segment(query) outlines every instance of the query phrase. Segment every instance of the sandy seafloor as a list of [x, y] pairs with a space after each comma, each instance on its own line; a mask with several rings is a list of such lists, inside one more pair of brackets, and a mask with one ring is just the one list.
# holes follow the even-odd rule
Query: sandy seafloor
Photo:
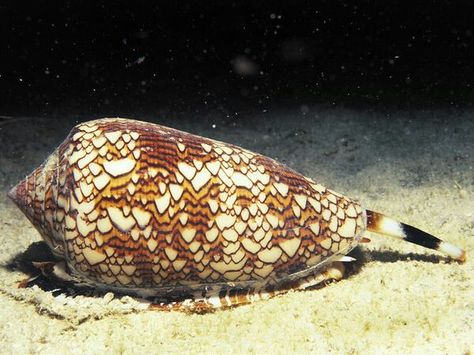
[[474, 258], [468, 258], [474, 247], [474, 111], [386, 111], [374, 112], [316, 107], [292, 108], [274, 108], [266, 112], [239, 112], [243, 119], [223, 120], [223, 113], [135, 114], [135, 118], [153, 121], [195, 133], [237, 144], [277, 159], [328, 187], [360, 200], [368, 208], [379, 211], [428, 231], [465, 249], [469, 253], [466, 264], [453, 262], [433, 251], [369, 234], [372, 242], [358, 248], [353, 272], [341, 281], [317, 290], [294, 292], [269, 300], [203, 315], [174, 312], [142, 311], [140, 303], [130, 297], [94, 296], [69, 296], [44, 291], [38, 287], [21, 289], [16, 286], [26, 275], [7, 266], [11, 260], [41, 238], [17, 208], [6, 197], [6, 190], [35, 167], [58, 145], [77, 120], [94, 119], [98, 116], [47, 117], [6, 120], [0, 126], [0, 295], [0, 353], [166, 353], [171, 352], [192, 353], [399, 353], [472, 354], [474, 350]]

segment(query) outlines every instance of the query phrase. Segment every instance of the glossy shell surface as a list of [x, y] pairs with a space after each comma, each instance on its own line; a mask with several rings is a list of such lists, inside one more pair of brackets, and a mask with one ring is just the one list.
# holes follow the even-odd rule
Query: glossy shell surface
[[158, 290], [180, 287], [198, 287], [223, 283], [232, 285], [275, 284], [313, 271], [334, 255], [345, 254], [357, 244], [366, 224], [365, 212], [357, 202], [331, 191], [270, 158], [256, 154], [237, 146], [204, 138], [154, 124], [124, 119], [101, 119], [80, 124], [72, 129], [68, 137], [46, 161], [16, 187], [14, 199], [40, 232], [55, 254], [66, 261], [69, 271], [76, 276], [93, 284], [117, 288]]

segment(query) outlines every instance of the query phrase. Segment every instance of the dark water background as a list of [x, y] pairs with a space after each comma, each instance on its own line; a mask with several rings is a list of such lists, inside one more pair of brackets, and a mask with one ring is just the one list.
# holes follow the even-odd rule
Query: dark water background
[[312, 104], [341, 107], [431, 109], [439, 107], [461, 109], [472, 106], [474, 99], [474, 7], [470, 1], [377, 2], [361, 1], [293, 1], [271, 2], [232, 1], [166, 2], [55, 1], [15, 2], [0, 3], [0, 115], [10, 116], [27, 115], [139, 115], [152, 112], [215, 112], [217, 121], [244, 120], [246, 110], [261, 112], [283, 104], [305, 113]]

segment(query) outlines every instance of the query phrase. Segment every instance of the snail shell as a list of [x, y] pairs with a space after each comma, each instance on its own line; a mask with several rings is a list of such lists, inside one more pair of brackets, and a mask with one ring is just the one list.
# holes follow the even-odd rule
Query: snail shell
[[317, 272], [321, 267], [347, 253], [359, 243], [366, 228], [447, 252], [462, 261], [466, 257], [464, 252], [421, 231], [362, 208], [357, 202], [322, 186], [270, 158], [253, 153], [240, 147], [197, 136], [155, 124], [126, 119], [113, 118], [85, 122], [74, 127], [66, 139], [40, 166], [10, 191], [9, 195], [38, 230], [55, 255], [65, 261], [67, 272], [73, 277], [96, 287], [148, 295], [191, 290], [204, 290], [218, 286], [249, 287], [268, 287], [303, 279]]

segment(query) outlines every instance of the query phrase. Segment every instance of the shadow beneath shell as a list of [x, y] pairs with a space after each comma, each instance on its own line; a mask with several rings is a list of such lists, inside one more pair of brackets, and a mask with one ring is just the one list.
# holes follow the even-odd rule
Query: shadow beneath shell
[[35, 285], [44, 291], [48, 292], [52, 292], [54, 296], [64, 293], [68, 296], [74, 296], [82, 293], [75, 291], [72, 284], [61, 280], [53, 280], [43, 274], [41, 270], [34, 265], [34, 263], [54, 263], [59, 261], [51, 252], [49, 248], [45, 242], [41, 241], [31, 244], [25, 251], [18, 254], [8, 261], [6, 267], [8, 270], [15, 271], [19, 271], [27, 275], [24, 280], [23, 280], [18, 283], [18, 287], [21, 288], [31, 287]]
[[[50, 252], [49, 248], [45, 242], [35, 242], [28, 247], [24, 252], [18, 254], [8, 262], [6, 268], [10, 270], [20, 271], [28, 275], [24, 280], [19, 282], [18, 287], [21, 288], [31, 287], [35, 285], [46, 292], [50, 292], [55, 296], [62, 294], [71, 297], [82, 296], [102, 298], [111, 291], [96, 289], [92, 287], [79, 285], [53, 277], [36, 266], [40, 264], [56, 263], [59, 260]], [[344, 279], [348, 279], [357, 274], [361, 271], [363, 265], [372, 261], [388, 262], [392, 263], [400, 261], [418, 261], [438, 264], [452, 261], [449, 257], [411, 253], [405, 254], [395, 251], [363, 251], [360, 247], [356, 247], [347, 255], [354, 258], [356, 261], [344, 263], [345, 269], [345, 274]], [[163, 303], [182, 302], [190, 297], [189, 293], [171, 296], [167, 294], [166, 298], [147, 298], [146, 301], [153, 303]], [[307, 289], [319, 289], [334, 281], [326, 281], [311, 287]], [[129, 296], [125, 293], [113, 291], [116, 297]]]
[[41, 241], [32, 243], [24, 252], [21, 252], [8, 261], [6, 266], [8, 270], [15, 271], [20, 271], [26, 274], [31, 276], [35, 276], [38, 274], [38, 270], [33, 264], [33, 262], [53, 262], [58, 261], [51, 252], [49, 248], [45, 242]]
[[[344, 262], [345, 270], [345, 274], [343, 279], [349, 279], [354, 275], [358, 274], [362, 270], [363, 266], [372, 262], [382, 262], [386, 263], [405, 262], [415, 261], [419, 262], [436, 264], [457, 262], [459, 262], [443, 255], [408, 253], [402, 253], [397, 251], [385, 250], [364, 250], [358, 246], [346, 255], [356, 259], [352, 262]], [[318, 289], [328, 284], [324, 282], [324, 284], [311, 287], [311, 289]]]
[[457, 262], [457, 261], [449, 257], [442, 255], [429, 254], [407, 253], [403, 253], [396, 251], [387, 250], [383, 251], [377, 250], [373, 250], [375, 251], [366, 252], [366, 261], [368, 262], [373, 261], [388, 262], [392, 263], [400, 261], [416, 261], [436, 264], [443, 263]]

